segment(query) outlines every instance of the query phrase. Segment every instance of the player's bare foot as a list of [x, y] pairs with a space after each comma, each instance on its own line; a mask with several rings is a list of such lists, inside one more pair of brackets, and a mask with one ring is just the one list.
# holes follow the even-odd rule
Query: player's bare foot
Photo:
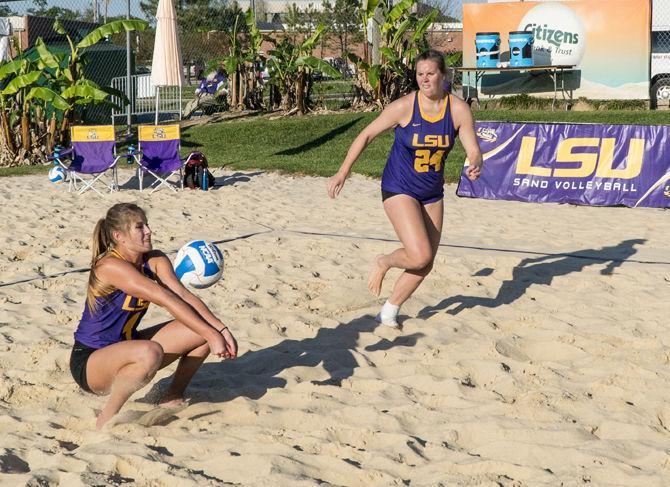
[[98, 414], [96, 421], [96, 430], [101, 430], [106, 423], [114, 416], [114, 414], [104, 409]]
[[369, 276], [368, 283], [368, 287], [371, 293], [378, 297], [380, 295], [383, 280], [385, 275], [389, 268], [385, 263], [385, 255], [378, 255], [375, 259], [374, 264]]
[[182, 396], [178, 396], [166, 395], [159, 401], [157, 405], [162, 408], [170, 408], [183, 406], [187, 406], [190, 401]]

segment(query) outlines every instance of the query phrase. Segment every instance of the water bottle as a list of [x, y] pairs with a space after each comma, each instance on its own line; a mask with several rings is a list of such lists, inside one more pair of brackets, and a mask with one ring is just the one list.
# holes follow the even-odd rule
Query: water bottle
[[201, 166], [201, 188], [204, 192], [208, 190], [208, 173], [207, 169], [203, 166], [202, 168]]
[[133, 163], [134, 159], [134, 153], [136, 149], [135, 148], [132, 144], [128, 148], [128, 153], [126, 157], [127, 159], [127, 164], [129, 165]]
[[58, 161], [60, 157], [61, 146], [57, 145], [55, 145], [53, 149], [53, 156], [54, 162], [53, 160], [54, 165], [58, 165]]

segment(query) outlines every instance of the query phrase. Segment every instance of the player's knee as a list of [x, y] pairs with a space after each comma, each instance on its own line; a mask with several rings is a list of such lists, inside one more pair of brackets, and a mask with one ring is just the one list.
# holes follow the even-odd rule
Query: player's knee
[[153, 341], [148, 340], [143, 343], [137, 355], [137, 361], [148, 374], [154, 373], [160, 366], [163, 360], [164, 354], [162, 346], [158, 343]]
[[432, 251], [429, 249], [419, 249], [412, 253], [410, 257], [412, 264], [414, 269], [423, 269], [428, 266], [432, 265], [433, 257]]

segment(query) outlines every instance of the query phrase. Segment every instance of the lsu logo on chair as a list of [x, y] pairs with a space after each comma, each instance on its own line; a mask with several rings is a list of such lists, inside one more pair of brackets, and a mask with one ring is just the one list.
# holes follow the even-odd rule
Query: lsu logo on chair
[[479, 127], [476, 132], [476, 136], [486, 142], [492, 143], [497, 141], [497, 135], [495, 129], [483, 127]]
[[166, 137], [166, 133], [163, 127], [158, 127], [154, 129], [152, 136], [155, 139], [165, 139]]
[[99, 135], [98, 134], [97, 129], [93, 128], [88, 130], [87, 137], [85, 137], [89, 140], [97, 140], [99, 139]]

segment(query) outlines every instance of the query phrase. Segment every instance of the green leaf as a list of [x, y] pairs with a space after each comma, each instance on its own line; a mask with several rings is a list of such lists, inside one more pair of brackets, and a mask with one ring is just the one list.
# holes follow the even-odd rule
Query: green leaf
[[110, 22], [92, 31], [79, 42], [76, 47], [81, 48], [90, 47], [109, 35], [116, 34], [126, 31], [133, 31], [137, 30], [141, 31], [145, 30], [148, 25], [147, 21], [135, 19], [129, 20], [119, 20]]
[[445, 57], [445, 63], [449, 66], [461, 66], [462, 64], [463, 52], [461, 51], [457, 51]]
[[425, 17], [419, 21], [414, 30], [414, 33], [412, 37], [412, 41], [416, 41], [423, 37], [430, 26], [431, 26], [438, 14], [438, 10], [434, 9]]
[[389, 13], [385, 19], [385, 23], [394, 24], [401, 18], [406, 15], [410, 11], [416, 0], [402, 0], [401, 2], [397, 3]]
[[0, 66], [0, 80], [4, 79], [8, 76], [12, 74], [18, 74], [22, 67], [22, 59], [18, 59], [7, 63]]
[[383, 54], [387, 59], [391, 61], [396, 62], [398, 61], [398, 57], [394, 51], [387, 47], [381, 47], [379, 50], [381, 54]]
[[392, 47], [397, 47], [399, 43], [403, 40], [406, 32], [411, 29], [413, 23], [411, 19], [405, 19], [398, 27], [390, 43]]
[[9, 95], [14, 94], [20, 90], [29, 87], [37, 82], [42, 76], [41, 71], [33, 71], [26, 74], [18, 76], [11, 81], [5, 88], [2, 92], [5, 95]]
[[325, 30], [325, 25], [319, 24], [316, 28], [312, 36], [301, 44], [300, 49], [301, 52], [311, 52], [316, 44], [319, 40]]
[[65, 99], [60, 96], [59, 94], [48, 88], [44, 87], [35, 87], [31, 89], [26, 97], [26, 100], [35, 99], [40, 100], [44, 102], [51, 103], [56, 109], [65, 110], [71, 107], [70, 106]]
[[[100, 91], [101, 90], [105, 92], [111, 97], [115, 97], [121, 99], [125, 105], [129, 104], [130, 102], [125, 93], [119, 90], [109, 87], [100, 87]], [[113, 104], [112, 105], [116, 107], [117, 105]]]
[[366, 0], [368, 1], [364, 1], [363, 6], [366, 17], [367, 18], [372, 17], [379, 3], [379, 0]]
[[59, 34], [63, 35], [67, 35], [67, 32], [59, 20], [55, 20], [53, 27], [54, 31], [55, 31]]
[[91, 101], [103, 101], [109, 96], [106, 92], [98, 88], [83, 84], [76, 84], [65, 89], [62, 93], [62, 97], [68, 100], [71, 100], [77, 98], [83, 98]]
[[375, 89], [379, 81], [381, 69], [380, 65], [376, 64], [371, 66], [368, 71], [368, 79], [372, 88]]
[[56, 69], [60, 67], [60, 63], [56, 57], [47, 47], [43, 42], [42, 38], [38, 38], [35, 44], [35, 48], [40, 57], [39, 60], [48, 68], [52, 69]]
[[300, 58], [296, 61], [296, 65], [301, 66], [305, 65], [310, 67], [323, 73], [333, 78], [341, 78], [341, 73], [325, 60], [312, 56], [306, 56]]
[[233, 75], [235, 73], [239, 63], [237, 58], [233, 56], [228, 56], [223, 60], [223, 64], [226, 71], [229, 77]]

